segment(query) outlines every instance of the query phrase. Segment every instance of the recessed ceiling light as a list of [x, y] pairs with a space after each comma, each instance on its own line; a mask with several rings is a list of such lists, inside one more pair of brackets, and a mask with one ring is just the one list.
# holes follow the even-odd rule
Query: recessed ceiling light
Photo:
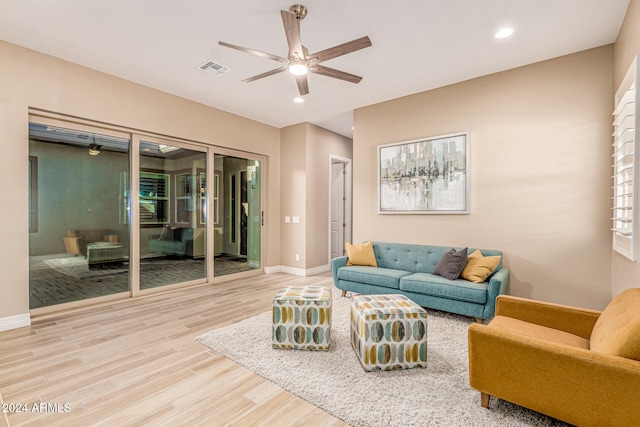
[[503, 28], [498, 31], [495, 35], [495, 38], [502, 39], [502, 38], [506, 38], [512, 35], [514, 31], [512, 28], [510, 28], [506, 27], [508, 28]]
[[295, 103], [303, 103], [304, 101], [305, 100], [301, 97], [296, 97], [294, 100]]

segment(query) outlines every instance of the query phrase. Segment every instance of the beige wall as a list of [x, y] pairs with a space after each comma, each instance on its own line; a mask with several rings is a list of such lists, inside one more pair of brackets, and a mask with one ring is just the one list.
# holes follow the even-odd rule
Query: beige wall
[[[372, 240], [497, 249], [503, 250], [505, 265], [512, 270], [509, 294], [594, 308], [603, 308], [611, 299], [610, 173], [611, 115], [613, 103], [613, 45], [602, 47], [355, 110], [354, 163], [354, 241]], [[470, 131], [470, 215], [377, 215], [377, 145], [451, 133]]]
[[352, 140], [311, 124], [307, 124], [307, 162], [308, 166], [307, 173], [307, 193], [313, 196], [307, 197], [307, 259], [306, 268], [313, 268], [329, 264], [329, 220], [330, 186], [330, 155], [334, 155], [349, 159], [352, 159]]
[[[281, 238], [280, 257], [282, 266], [304, 269], [306, 265], [306, 200], [307, 196], [306, 173], [306, 123], [281, 128], [281, 179], [280, 183], [281, 197], [281, 215], [279, 219], [281, 226]], [[284, 223], [285, 215], [292, 219], [294, 215], [300, 218], [300, 223]], [[296, 262], [296, 253], [301, 258]]]
[[0, 127], [2, 131], [0, 166], [0, 178], [4, 210], [0, 210], [0, 222], [4, 224], [3, 243], [0, 247], [0, 281], [1, 285], [0, 318], [28, 313], [28, 252], [27, 203], [28, 107], [33, 107], [129, 127], [260, 154], [268, 157], [268, 175], [263, 183], [267, 185], [266, 233], [267, 237], [266, 266], [279, 265], [280, 225], [277, 220], [280, 216], [280, 145], [278, 129], [130, 82], [0, 41], [0, 56], [2, 63], [0, 70]]
[[[282, 235], [281, 258], [283, 266], [306, 270], [329, 265], [329, 188], [330, 154], [350, 159], [352, 155], [352, 140], [309, 123], [303, 123], [281, 129], [282, 158], [281, 181], [281, 217]], [[284, 223], [284, 216], [295, 216], [300, 216], [300, 224]], [[300, 260], [296, 261], [296, 254], [300, 255]]]
[[[624, 22], [615, 44], [614, 55], [614, 65], [615, 79], [614, 88], [617, 89], [625, 75], [635, 56], [640, 54], [640, 0], [631, 0]], [[640, 286], [640, 267], [638, 262], [633, 262], [612, 250], [612, 294], [615, 296], [627, 288]]]

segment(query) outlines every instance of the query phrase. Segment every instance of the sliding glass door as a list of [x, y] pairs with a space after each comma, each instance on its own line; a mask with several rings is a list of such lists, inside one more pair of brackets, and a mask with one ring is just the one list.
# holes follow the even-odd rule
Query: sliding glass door
[[31, 309], [121, 293], [129, 291], [129, 231], [127, 219], [118, 213], [123, 202], [118, 191], [121, 179], [129, 173], [129, 139], [127, 135], [104, 131], [91, 131], [80, 127], [72, 128], [36, 123], [29, 123], [29, 200], [30, 204], [29, 227], [29, 287], [30, 293], [29, 304]]
[[263, 204], [262, 174], [265, 158], [185, 141], [122, 131], [114, 126], [97, 127], [86, 121], [72, 123], [48, 117], [34, 116], [29, 129], [29, 196], [30, 308], [36, 309], [100, 297], [107, 299], [133, 297], [165, 288], [219, 282], [222, 276], [256, 274], [262, 271], [262, 250]]
[[206, 178], [207, 156], [206, 150], [200, 150], [178, 146], [169, 141], [154, 141], [142, 139], [139, 143], [139, 187], [138, 198], [140, 253], [140, 277], [139, 286], [141, 290], [202, 279], [206, 279], [206, 236], [207, 214], [206, 204], [207, 184]]
[[214, 222], [215, 244], [214, 273], [216, 277], [261, 268], [261, 230], [263, 219], [261, 207], [261, 161], [227, 155], [217, 154], [214, 161], [215, 165]]

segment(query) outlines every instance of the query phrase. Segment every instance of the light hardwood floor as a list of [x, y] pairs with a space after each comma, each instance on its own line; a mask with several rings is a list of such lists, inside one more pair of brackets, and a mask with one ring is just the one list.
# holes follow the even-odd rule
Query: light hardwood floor
[[[6, 404], [26, 404], [27, 412], [8, 413], [10, 426], [139, 426], [143, 425], [176, 426], [260, 425], [269, 426], [346, 426], [343, 422], [194, 341], [195, 336], [269, 310], [274, 293], [283, 285], [333, 285], [329, 274], [310, 277], [300, 277], [280, 273], [175, 291], [123, 302], [105, 304], [32, 319], [32, 326], [0, 333], [0, 392]], [[45, 412], [32, 411], [42, 403], [50, 405]], [[52, 412], [57, 403], [59, 412]]]

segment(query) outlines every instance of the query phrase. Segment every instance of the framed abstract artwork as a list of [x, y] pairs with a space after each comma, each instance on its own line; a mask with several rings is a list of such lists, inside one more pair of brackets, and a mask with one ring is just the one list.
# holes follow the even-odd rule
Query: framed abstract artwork
[[383, 214], [469, 214], [469, 132], [451, 134], [383, 145], [378, 146], [378, 213]]

